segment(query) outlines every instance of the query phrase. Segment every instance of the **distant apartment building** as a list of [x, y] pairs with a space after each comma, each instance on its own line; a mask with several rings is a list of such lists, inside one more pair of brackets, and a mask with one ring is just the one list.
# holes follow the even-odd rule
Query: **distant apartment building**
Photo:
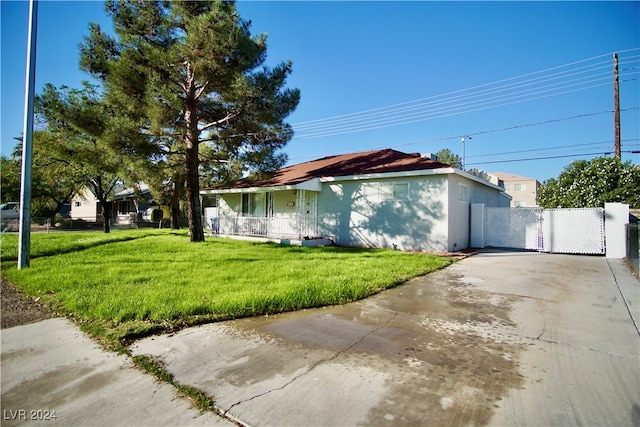
[[538, 190], [541, 184], [536, 179], [502, 172], [491, 172], [491, 175], [498, 177], [504, 184], [505, 192], [512, 197], [511, 203], [511, 207], [538, 207], [536, 200]]

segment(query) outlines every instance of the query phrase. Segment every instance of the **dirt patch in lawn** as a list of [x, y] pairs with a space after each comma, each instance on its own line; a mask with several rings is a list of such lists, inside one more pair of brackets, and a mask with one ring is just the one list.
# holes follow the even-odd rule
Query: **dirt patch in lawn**
[[0, 311], [0, 318], [1, 328], [8, 328], [32, 323], [51, 318], [57, 317], [55, 313], [42, 304], [26, 295], [3, 277], [0, 277], [1, 287], [0, 299], [1, 304]]

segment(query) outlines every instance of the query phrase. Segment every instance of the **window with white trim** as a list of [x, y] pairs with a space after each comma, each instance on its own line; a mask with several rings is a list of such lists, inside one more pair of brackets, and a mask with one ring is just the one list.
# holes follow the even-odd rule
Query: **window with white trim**
[[468, 190], [467, 186], [463, 184], [459, 184], [459, 201], [464, 201], [464, 202], [468, 201]]
[[409, 200], [409, 183], [387, 183], [366, 183], [362, 185], [362, 193], [365, 199], [371, 201], [405, 201]]

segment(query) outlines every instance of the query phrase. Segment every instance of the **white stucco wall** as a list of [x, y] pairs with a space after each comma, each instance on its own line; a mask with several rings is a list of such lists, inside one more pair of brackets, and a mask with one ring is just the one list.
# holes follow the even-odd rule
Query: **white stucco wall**
[[[482, 203], [488, 207], [509, 207], [510, 199], [504, 195], [501, 191], [482, 184], [476, 181], [457, 174], [449, 174], [448, 179], [450, 188], [449, 195], [448, 251], [455, 251], [468, 248], [470, 245], [470, 205], [473, 203]], [[465, 186], [464, 195], [461, 194], [461, 186]]]
[[241, 194], [237, 193], [235, 194], [223, 194], [219, 196], [218, 203], [218, 212], [220, 216], [225, 215], [234, 216], [241, 211], [241, 204], [242, 200], [241, 198]]
[[[498, 189], [490, 187], [459, 173], [450, 172], [441, 174], [430, 174], [415, 176], [411, 174], [391, 178], [381, 177], [362, 179], [352, 178], [323, 181], [320, 193], [305, 191], [305, 207], [297, 206], [301, 200], [296, 190], [273, 191], [273, 211], [275, 219], [303, 212], [310, 224], [314, 223], [317, 215], [317, 230], [310, 228], [308, 233], [332, 239], [339, 245], [362, 247], [394, 248], [405, 250], [440, 252], [461, 250], [469, 247], [470, 242], [469, 227], [471, 203], [482, 203], [486, 206], [509, 206], [510, 199]], [[220, 216], [241, 216], [242, 195], [236, 194], [220, 194], [218, 206]], [[407, 189], [406, 195], [389, 200], [387, 192], [391, 183]], [[288, 227], [284, 220], [274, 223], [273, 227]], [[379, 184], [384, 184], [384, 190], [380, 189]]]
[[[392, 248], [407, 250], [442, 251], [447, 250], [447, 186], [446, 175], [434, 176], [424, 177], [407, 177], [387, 179], [328, 182], [323, 183], [322, 191], [318, 195], [318, 212], [321, 234], [334, 239], [337, 244], [350, 246]], [[408, 183], [408, 200], [376, 200], [363, 190], [363, 185], [376, 183]]]

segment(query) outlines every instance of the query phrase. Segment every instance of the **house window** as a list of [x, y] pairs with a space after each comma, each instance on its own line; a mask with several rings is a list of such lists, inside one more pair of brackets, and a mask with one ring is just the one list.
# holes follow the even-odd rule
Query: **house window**
[[459, 185], [459, 201], [464, 201], [464, 202], [468, 201], [468, 189], [466, 185], [460, 184]]
[[242, 203], [241, 211], [243, 216], [248, 216], [250, 211], [249, 204], [249, 198], [250, 194], [244, 193], [242, 195]]
[[262, 217], [267, 216], [267, 193], [243, 193], [242, 196], [242, 205], [241, 210], [243, 216]]
[[81, 206], [81, 202], [80, 201], [76, 201], [75, 203], [74, 201], [74, 207], [79, 207]]
[[133, 211], [134, 210], [132, 207], [132, 202], [127, 200], [123, 200], [118, 203], [118, 213], [122, 214], [126, 214]]
[[363, 196], [368, 200], [373, 201], [400, 201], [409, 200], [409, 183], [366, 183], [368, 184], [363, 184], [362, 189]]
[[526, 207], [526, 202], [524, 201], [514, 201], [514, 206], [517, 207]]
[[514, 190], [517, 191], [522, 191], [526, 190], [526, 184], [514, 184]]
[[409, 198], [409, 187], [408, 183], [404, 183], [402, 184], [394, 184], [393, 189], [393, 196], [394, 200], [408, 200]]

